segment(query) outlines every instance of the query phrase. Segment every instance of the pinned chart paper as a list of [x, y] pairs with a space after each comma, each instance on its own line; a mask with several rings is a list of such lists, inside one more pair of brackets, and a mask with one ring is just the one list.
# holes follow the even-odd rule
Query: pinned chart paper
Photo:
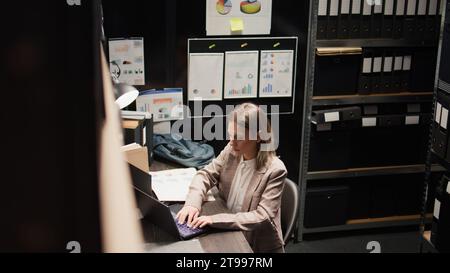
[[113, 39], [109, 40], [109, 50], [110, 70], [114, 78], [116, 78], [119, 82], [131, 85], [145, 85], [145, 77], [144, 54], [144, 38], [134, 38], [132, 39]]
[[292, 97], [293, 91], [294, 58], [294, 50], [280, 50], [278, 51], [261, 51], [261, 60], [260, 83], [260, 97]]
[[189, 60], [189, 80], [188, 97], [189, 101], [197, 100], [214, 101], [222, 100], [223, 96], [223, 75], [224, 53], [191, 53]]
[[180, 120], [184, 118], [183, 97], [183, 89], [167, 89], [163, 90], [153, 90], [144, 92], [138, 97], [137, 102], [137, 107], [138, 111], [151, 113], [154, 118], [154, 122], [159, 122], [175, 120]]
[[225, 93], [224, 97], [227, 99], [242, 98], [257, 98], [258, 70], [258, 63], [259, 51], [236, 51], [234, 52], [226, 52], [225, 71]]
[[206, 27], [207, 35], [231, 35], [238, 31], [243, 35], [265, 35], [270, 34], [272, 22], [272, 0], [206, 0]]

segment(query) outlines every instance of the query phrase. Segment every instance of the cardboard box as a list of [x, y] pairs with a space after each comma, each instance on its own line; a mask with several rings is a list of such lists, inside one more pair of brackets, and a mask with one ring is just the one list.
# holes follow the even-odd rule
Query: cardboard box
[[124, 153], [128, 163], [143, 171], [148, 173], [150, 170], [150, 165], [148, 159], [148, 150], [147, 148], [137, 144], [133, 144], [126, 146], [122, 147], [122, 152]]

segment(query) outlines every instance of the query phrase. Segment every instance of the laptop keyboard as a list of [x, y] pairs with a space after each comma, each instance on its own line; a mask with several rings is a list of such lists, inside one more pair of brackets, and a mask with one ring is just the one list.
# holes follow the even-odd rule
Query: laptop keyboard
[[182, 225], [180, 224], [176, 218], [176, 214], [172, 213], [172, 215], [175, 221], [180, 234], [182, 238], [187, 239], [195, 237], [201, 234], [205, 233], [205, 229], [198, 229], [200, 228], [195, 229], [189, 228], [186, 223]]

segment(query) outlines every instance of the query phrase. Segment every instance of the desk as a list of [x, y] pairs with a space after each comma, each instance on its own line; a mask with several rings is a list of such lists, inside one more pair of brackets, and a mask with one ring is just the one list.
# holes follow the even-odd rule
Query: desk
[[[142, 223], [147, 252], [164, 253], [252, 253], [253, 251], [241, 231], [219, 231], [203, 235], [189, 241], [180, 241], [170, 235], [160, 228], [143, 219]], [[218, 199], [214, 202], [209, 202], [205, 204], [202, 210], [202, 215], [212, 215], [220, 213], [226, 213], [227, 211], [225, 203], [222, 199]], [[155, 161], [151, 167], [151, 171], [159, 171], [177, 168], [183, 168], [170, 163], [164, 163]]]

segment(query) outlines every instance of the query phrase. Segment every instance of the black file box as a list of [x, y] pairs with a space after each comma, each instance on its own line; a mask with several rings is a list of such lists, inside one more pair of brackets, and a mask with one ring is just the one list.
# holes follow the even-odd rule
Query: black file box
[[349, 157], [350, 137], [349, 129], [347, 129], [342, 125], [337, 124], [328, 124], [328, 129], [325, 131], [321, 131], [320, 127], [325, 125], [314, 126], [311, 135], [309, 165], [309, 171], [313, 172], [315, 171], [338, 170], [348, 168]]
[[338, 37], [338, 16], [330, 16], [328, 17], [327, 34], [327, 38], [330, 39], [337, 39]]
[[393, 38], [398, 39], [400, 39], [404, 37], [404, 16], [395, 16], [393, 20]]
[[371, 37], [374, 38], [380, 38], [382, 35], [382, 22], [383, 14], [381, 13], [377, 13], [372, 15], [372, 32]]
[[393, 16], [384, 16], [382, 22], [381, 38], [393, 38], [394, 18]]
[[361, 22], [361, 26], [360, 37], [363, 38], [371, 38], [372, 32], [372, 17], [368, 15], [363, 15], [362, 18]]
[[437, 250], [442, 253], [450, 253], [450, 233], [448, 232], [450, 229], [450, 195], [446, 193], [442, 196], [435, 199], [440, 202], [440, 211], [439, 215], [434, 215], [433, 219], [431, 235], [431, 241]]
[[360, 33], [361, 29], [361, 25], [362, 17], [360, 14], [353, 14], [350, 16], [349, 23], [349, 38], [352, 39], [356, 39], [361, 37]]
[[439, 75], [439, 79], [450, 85], [450, 11], [448, 11], [447, 18], [445, 23], [443, 33], [444, 31], [443, 37], [441, 53], [440, 66]]
[[350, 188], [349, 197], [349, 201], [348, 218], [349, 220], [360, 219], [366, 219], [370, 218], [370, 206], [371, 186], [370, 179], [366, 177], [361, 177], [356, 179], [356, 181], [349, 183], [349, 190]]
[[360, 66], [362, 50], [363, 49], [355, 50], [350, 54], [345, 52], [346, 48], [336, 48], [335, 52], [328, 53], [324, 55], [318, 52], [316, 60], [315, 77], [315, 88], [314, 95], [317, 96], [342, 95], [349, 95], [357, 93], [358, 78], [360, 71]]
[[435, 77], [435, 73], [437, 61], [437, 55], [434, 49], [430, 49], [426, 48], [425, 49], [417, 48], [414, 53], [412, 61], [411, 72], [411, 82], [410, 91], [415, 92], [430, 92], [434, 89]]
[[425, 34], [427, 23], [426, 16], [417, 16], [416, 21], [416, 33], [414, 38], [417, 40], [417, 39], [420, 41], [425, 41]]
[[[445, 116], [442, 122], [442, 113], [447, 111], [443, 109], [450, 110], [450, 96], [443, 92], [439, 91], [437, 93], [437, 102], [435, 108], [435, 116], [433, 122], [432, 144], [432, 148], [435, 153], [443, 159], [445, 159], [447, 154], [448, 142], [448, 120], [446, 125], [445, 122]], [[440, 107], [437, 106], [440, 105]]]
[[396, 199], [395, 190], [396, 182], [396, 177], [390, 176], [378, 176], [372, 178], [371, 196], [370, 201], [371, 199], [370, 214], [370, 218], [379, 218], [395, 216], [396, 212]]
[[335, 187], [330, 187], [308, 188], [306, 196], [306, 203], [305, 207], [306, 211], [304, 224], [306, 228], [313, 228], [345, 225], [347, 221], [348, 199], [349, 190], [347, 186], [333, 186]]
[[426, 42], [431, 44], [436, 43], [436, 42], [438, 38], [439, 28], [440, 24], [437, 23], [437, 19], [436, 16], [427, 16], [425, 20], [425, 24], [424, 39]]
[[416, 20], [415, 16], [407, 16], [405, 20], [404, 21], [404, 38], [408, 40], [412, 40], [416, 39], [417, 35], [416, 29], [417, 31], [416, 24]]
[[342, 14], [339, 16], [338, 27], [338, 39], [347, 39], [349, 38], [350, 26], [350, 15], [348, 14]]
[[[315, 124], [323, 124], [332, 122], [336, 122], [356, 120], [361, 120], [361, 108], [357, 106], [353, 106], [351, 107], [336, 108], [321, 110], [313, 110], [312, 112], [311, 121]], [[327, 118], [327, 116], [332, 114], [336, 114], [331, 118]], [[346, 124], [344, 123], [340, 124], [336, 124], [336, 126], [343, 126]], [[337, 120], [335, 120], [335, 115], [338, 115]]]
[[317, 39], [319, 40], [328, 38], [327, 37], [327, 27], [328, 21], [326, 16], [320, 16], [318, 17], [317, 28], [318, 26], [317, 33]]
[[405, 175], [399, 175], [396, 181], [394, 181], [396, 188], [395, 187], [396, 197], [396, 215], [400, 216], [413, 215], [417, 215], [421, 213], [423, 198], [423, 181], [424, 179], [423, 174], [409, 174]]
[[[352, 131], [352, 135], [350, 157], [350, 168], [376, 167], [387, 166], [410, 165], [421, 164], [425, 163], [424, 152], [426, 149], [426, 141], [423, 140], [428, 134], [428, 126], [419, 125], [405, 125], [405, 116], [377, 116], [377, 127], [365, 127]], [[410, 137], [413, 135], [418, 137]]]
[[447, 152], [448, 140], [447, 136], [447, 132], [443, 130], [441, 130], [440, 125], [436, 123], [433, 123], [433, 124], [432, 147], [433, 151], [439, 156], [444, 159], [446, 158]]

